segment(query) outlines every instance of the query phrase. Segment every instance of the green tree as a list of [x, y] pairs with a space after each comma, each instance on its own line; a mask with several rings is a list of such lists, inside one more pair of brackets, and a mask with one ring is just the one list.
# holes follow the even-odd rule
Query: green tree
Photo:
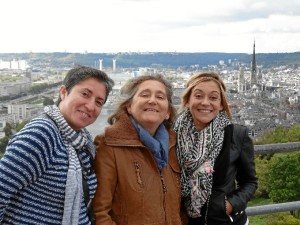
[[[274, 184], [270, 183], [270, 180], [273, 175], [276, 177], [275, 182], [276, 179], [280, 180], [283, 186], [285, 185], [284, 180], [287, 176], [288, 171], [284, 170], [280, 171], [280, 167], [278, 173], [276, 170], [274, 161], [280, 160], [276, 158], [284, 158], [283, 160], [286, 164], [290, 163], [285, 161], [290, 159], [284, 159], [288, 155], [292, 155], [295, 153], [288, 153], [286, 154], [274, 154], [260, 155], [256, 157], [256, 170], [259, 181], [259, 185], [257, 191], [255, 195], [257, 197], [265, 197], [269, 196], [277, 195], [273, 193], [270, 195], [269, 191], [277, 189], [278, 188], [272, 188], [269, 186]], [[270, 132], [265, 134], [260, 140], [256, 141], [255, 140], [255, 144], [266, 144], [277, 143], [296, 142], [300, 142], [300, 125], [296, 125], [289, 128], [285, 128], [279, 127]], [[297, 180], [292, 182], [299, 182], [299, 175], [297, 176], [289, 177], [289, 179], [295, 178], [293, 179]], [[292, 174], [294, 173], [293, 168], [288, 167], [290, 171], [291, 169]], [[277, 159], [272, 159], [274, 157]], [[284, 174], [283, 171], [286, 171]]]
[[277, 154], [273, 156], [268, 165], [268, 169], [264, 175], [265, 183], [270, 198], [275, 202], [284, 202], [300, 200], [300, 180], [299, 176], [300, 172], [300, 151], [295, 153], [283, 154]]
[[8, 142], [10, 137], [13, 133], [13, 131], [12, 127], [10, 123], [6, 123], [6, 125], [3, 129], [4, 133], [5, 133], [5, 137], [1, 139], [0, 140], [0, 153], [4, 153]]
[[9, 139], [6, 135], [4, 138], [0, 139], [0, 155], [4, 153], [9, 140]]
[[270, 131], [267, 133], [261, 138], [254, 143], [256, 144], [264, 144], [279, 143], [296, 142], [300, 141], [300, 134], [299, 136], [300, 130], [300, 125], [296, 125], [288, 128], [278, 127], [276, 128], [272, 131]]
[[268, 218], [267, 225], [300, 225], [300, 220], [296, 218], [295, 218], [291, 215], [284, 213], [276, 213], [278, 214], [273, 214], [272, 217], [270, 217]]
[[46, 97], [44, 97], [43, 105], [45, 106], [49, 105], [53, 105], [54, 103], [53, 99]]
[[4, 133], [5, 131], [5, 136], [9, 137], [10, 136], [13, 134], [12, 129], [12, 127], [10, 123], [6, 123], [6, 125], [3, 129]]
[[24, 121], [22, 122], [16, 126], [16, 132], [20, 131], [28, 122], [29, 121]]

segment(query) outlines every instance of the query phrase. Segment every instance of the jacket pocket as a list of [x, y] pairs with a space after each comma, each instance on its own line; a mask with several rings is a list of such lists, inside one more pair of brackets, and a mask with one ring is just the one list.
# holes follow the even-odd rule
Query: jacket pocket
[[225, 193], [218, 191], [213, 191], [210, 197], [209, 201], [209, 205], [207, 210], [207, 214], [208, 220], [212, 220], [216, 222], [230, 222], [230, 220], [226, 213], [226, 209], [225, 202], [226, 197]]

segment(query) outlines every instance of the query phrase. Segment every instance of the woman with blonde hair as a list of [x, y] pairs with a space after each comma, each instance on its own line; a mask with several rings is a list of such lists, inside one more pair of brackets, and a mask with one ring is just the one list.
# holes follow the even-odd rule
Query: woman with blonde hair
[[186, 89], [183, 94], [180, 113], [175, 123], [174, 129], [177, 133], [177, 141], [176, 150], [181, 170], [181, 192], [184, 205], [189, 218], [189, 225], [225, 225], [229, 224], [242, 225], [248, 224], [248, 219], [245, 210], [248, 202], [255, 192], [257, 188], [257, 179], [255, 170], [253, 142], [248, 135], [248, 129], [242, 125], [232, 124], [231, 119], [231, 114], [226, 95], [226, 87], [220, 76], [216, 73], [212, 72], [206, 72], [194, 75], [188, 80]]

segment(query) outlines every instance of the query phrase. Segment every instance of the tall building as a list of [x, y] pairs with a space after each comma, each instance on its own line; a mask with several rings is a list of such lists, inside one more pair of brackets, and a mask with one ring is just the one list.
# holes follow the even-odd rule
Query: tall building
[[243, 67], [240, 64], [240, 67], [238, 75], [238, 91], [239, 93], [242, 92], [246, 91], [246, 85], [245, 80]]
[[116, 59], [113, 59], [113, 71], [117, 70], [116, 69]]
[[29, 80], [30, 84], [32, 81], [32, 72], [31, 68], [27, 68], [25, 73], [25, 77]]
[[99, 59], [99, 70], [102, 70], [103, 68], [103, 59]]
[[251, 71], [250, 84], [251, 88], [255, 85], [257, 84], [257, 70], [256, 65], [255, 50], [255, 42], [254, 40], [253, 51], [252, 60], [251, 67]]
[[262, 84], [263, 77], [262, 76], [262, 68], [258, 68], [257, 81], [258, 84]]

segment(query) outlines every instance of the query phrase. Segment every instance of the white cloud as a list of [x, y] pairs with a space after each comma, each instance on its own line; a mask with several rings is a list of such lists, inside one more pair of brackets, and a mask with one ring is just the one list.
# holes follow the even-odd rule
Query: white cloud
[[160, 51], [195, 52], [240, 52], [251, 53], [254, 39], [256, 40], [257, 52], [291, 52], [300, 51], [300, 2], [295, 0], [229, 0], [225, 1], [215, 0], [204, 2], [197, 0], [70, 0], [10, 0], [0, 2], [1, 11], [0, 18], [1, 23], [0, 52], [51, 52], [58, 51], [85, 52]]

